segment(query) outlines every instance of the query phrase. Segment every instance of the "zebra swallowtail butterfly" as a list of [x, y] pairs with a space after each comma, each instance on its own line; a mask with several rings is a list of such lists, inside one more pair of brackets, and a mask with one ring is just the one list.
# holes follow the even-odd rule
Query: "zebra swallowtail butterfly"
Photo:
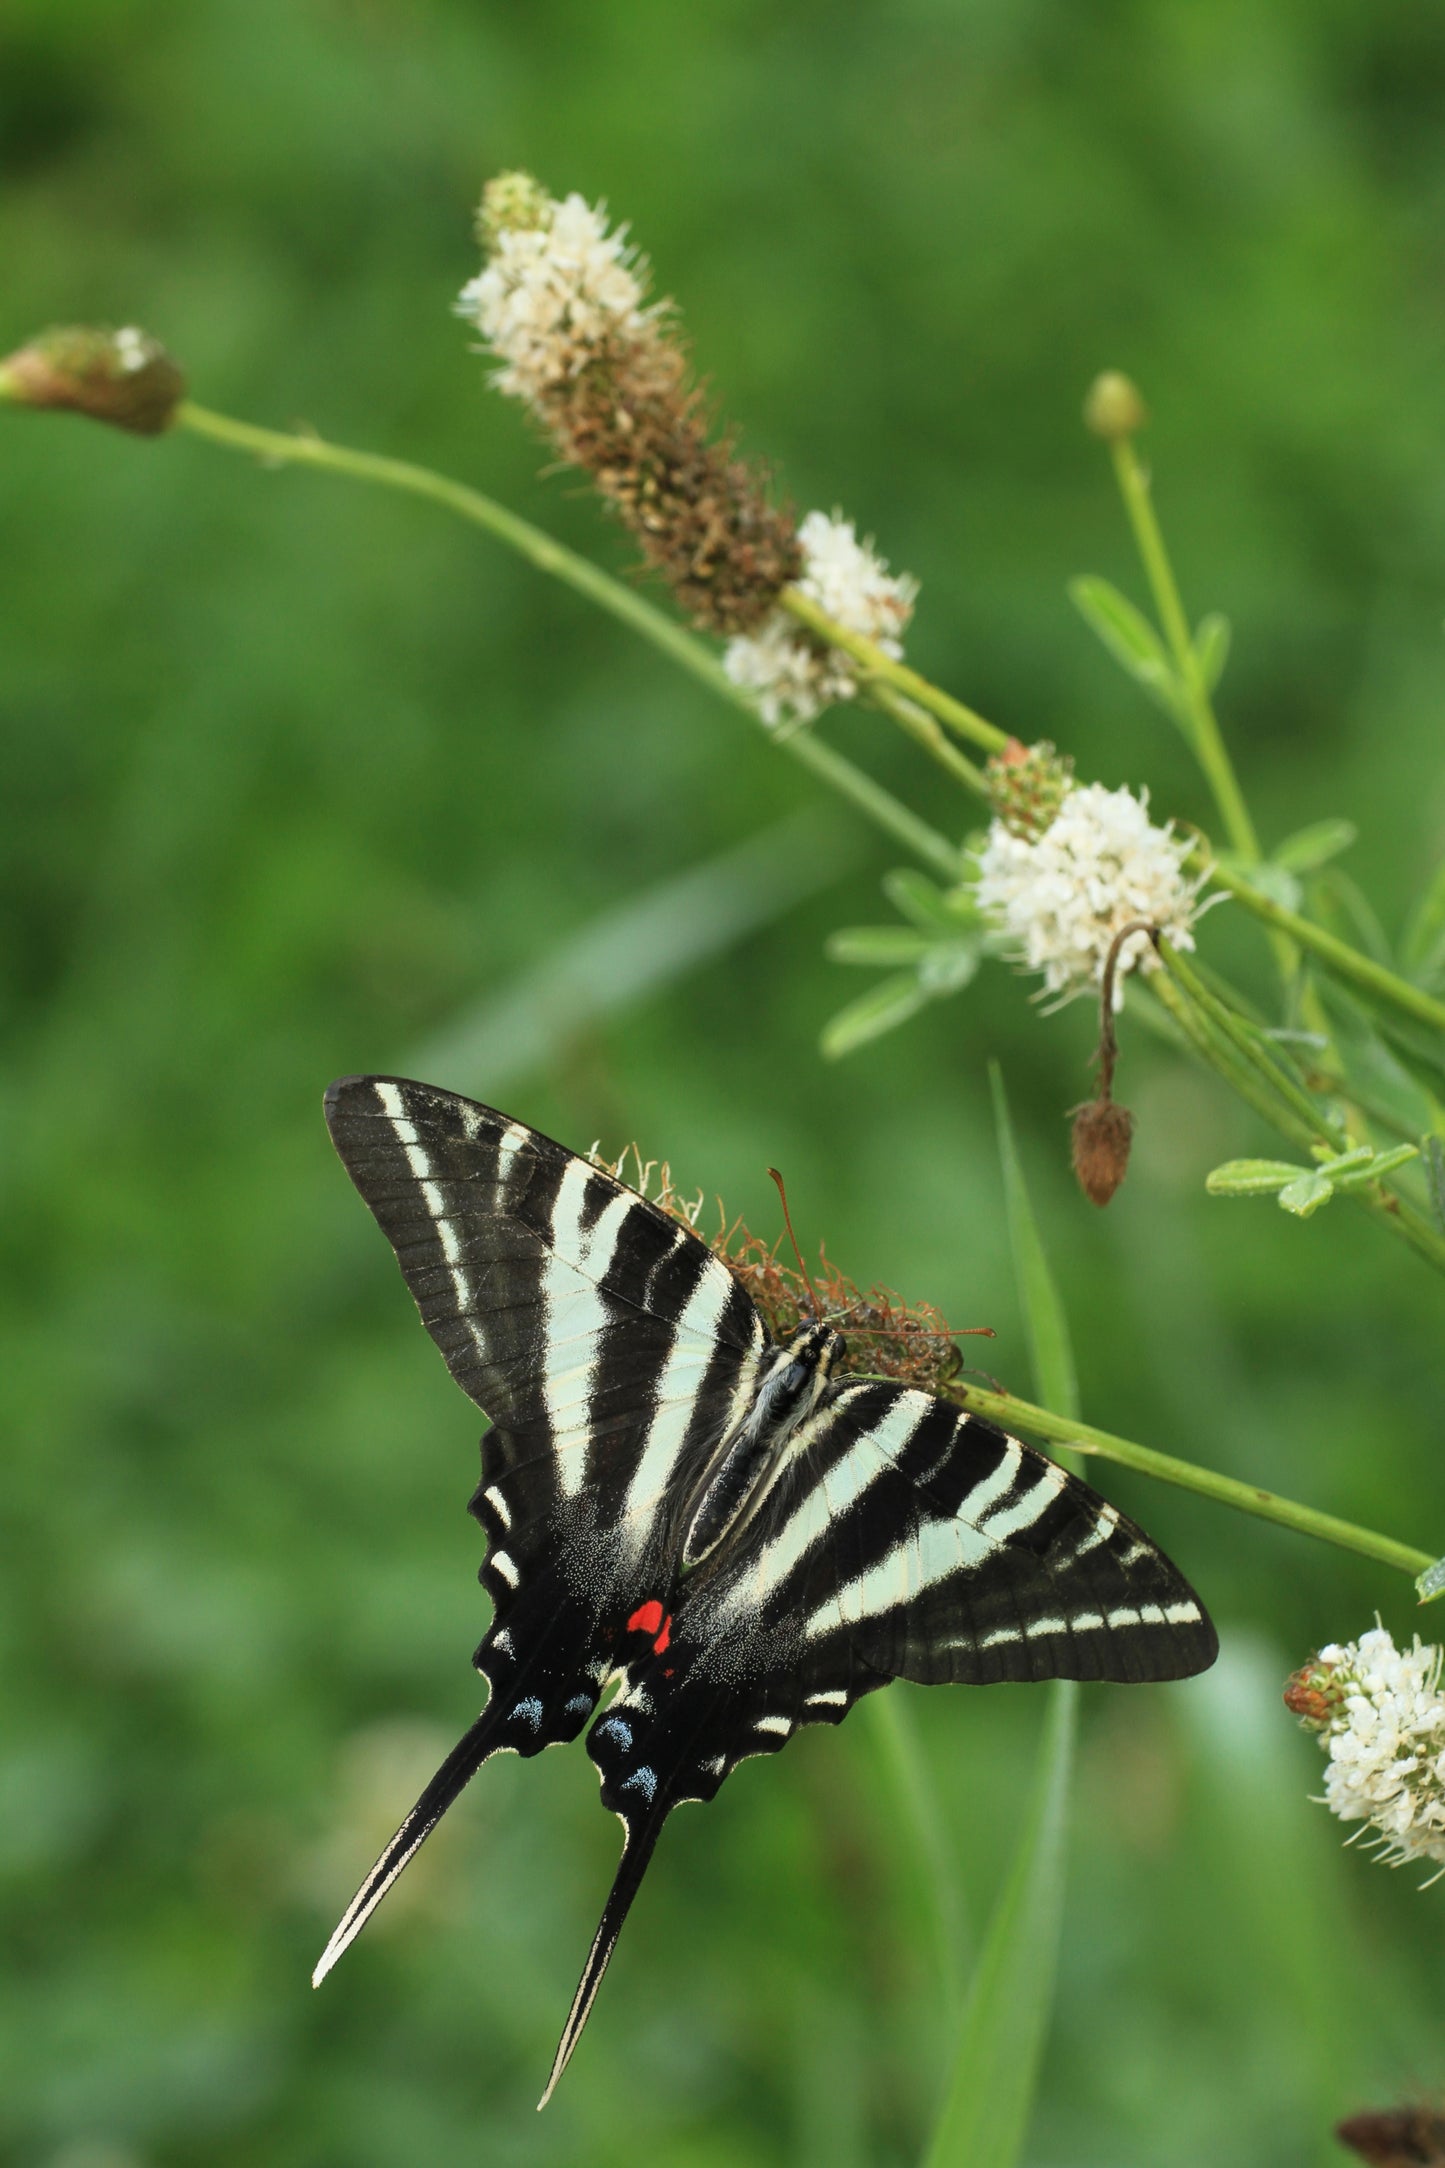
[[926, 1683], [1072, 1678], [1158, 1682], [1199, 1672], [1215, 1659], [1217, 1636], [1188, 1583], [1131, 1521], [1032, 1447], [920, 1390], [848, 1376], [843, 1337], [819, 1319], [779, 1346], [731, 1269], [691, 1230], [596, 1166], [507, 1115], [419, 1082], [365, 1076], [336, 1082], [326, 1096], [327, 1125], [347, 1171], [388, 1237], [423, 1320], [459, 1385], [490, 1418], [472, 1510], [488, 1538], [481, 1578], [495, 1611], [474, 1658], [490, 1689], [485, 1709], [432, 1779], [358, 1891], [315, 1970], [318, 1984], [472, 1775], [496, 1751], [527, 1755], [579, 1735], [610, 1684], [619, 1689], [587, 1736], [605, 1803], [623, 1822], [624, 1852], [554, 2060], [544, 2105], [573, 2051], [667, 1815], [683, 1800], [710, 1800], [741, 1759], [777, 1751], [802, 1724], [840, 1722], [859, 1697], [897, 1677]]

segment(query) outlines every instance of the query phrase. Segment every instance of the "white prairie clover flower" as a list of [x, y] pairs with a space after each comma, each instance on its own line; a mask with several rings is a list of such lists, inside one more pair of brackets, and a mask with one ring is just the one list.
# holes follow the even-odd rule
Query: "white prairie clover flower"
[[[909, 621], [919, 587], [909, 575], [893, 575], [869, 543], [858, 541], [853, 523], [815, 510], [806, 516], [797, 533], [804, 561], [795, 585], [839, 624], [870, 639], [894, 660], [902, 656], [901, 633]], [[857, 667], [850, 657], [815, 640], [781, 608], [768, 617], [757, 633], [733, 639], [724, 654], [724, 668], [733, 682], [756, 695], [763, 718], [770, 726], [805, 723], [831, 703], [853, 697], [857, 689]]]
[[625, 228], [609, 234], [604, 206], [590, 206], [575, 192], [558, 203], [546, 198], [528, 206], [527, 216], [540, 222], [496, 227], [489, 262], [459, 295], [458, 312], [473, 321], [503, 365], [495, 380], [497, 390], [536, 405], [560, 385], [576, 377], [608, 342], [632, 343], [645, 333], [649, 317], [644, 305], [648, 270], [645, 260], [627, 247]]
[[[1046, 992], [1065, 1001], [1100, 984], [1113, 937], [1133, 919], [1156, 925], [1177, 947], [1193, 949], [1192, 927], [1201, 879], [1183, 873], [1189, 843], [1148, 820], [1148, 795], [1092, 784], [1069, 789], [1054, 820], [1036, 840], [1016, 835], [995, 817], [979, 857], [978, 903], [994, 919], [1026, 969], [1043, 973]], [[1124, 973], [1133, 968], [1154, 969], [1159, 962], [1146, 933], [1124, 943], [1115, 976], [1115, 1007], [1122, 1005]]]
[[1389, 1632], [1378, 1627], [1353, 1643], [1328, 1646], [1290, 1679], [1285, 1701], [1318, 1736], [1328, 1758], [1323, 1801], [1341, 1821], [1358, 1822], [1374, 1832], [1381, 1858], [1391, 1866], [1426, 1860], [1445, 1864], [1445, 1696], [1439, 1691], [1443, 1651], [1415, 1638], [1411, 1650], [1397, 1650]]

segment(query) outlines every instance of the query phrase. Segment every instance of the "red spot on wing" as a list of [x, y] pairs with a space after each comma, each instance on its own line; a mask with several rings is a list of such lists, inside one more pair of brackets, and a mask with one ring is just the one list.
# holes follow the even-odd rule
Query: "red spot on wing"
[[670, 1640], [671, 1614], [661, 1622], [661, 1628], [653, 1642], [654, 1653], [659, 1656], [663, 1655], [669, 1646]]
[[645, 1603], [636, 1610], [627, 1623], [628, 1632], [639, 1631], [655, 1636], [663, 1625], [664, 1614], [662, 1604], [654, 1599]]

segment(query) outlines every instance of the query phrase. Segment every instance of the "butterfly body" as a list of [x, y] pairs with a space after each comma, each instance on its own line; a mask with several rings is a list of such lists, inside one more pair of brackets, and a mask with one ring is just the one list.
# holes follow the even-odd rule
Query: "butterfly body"
[[920, 1390], [847, 1375], [842, 1336], [812, 1320], [779, 1346], [738, 1278], [692, 1231], [591, 1163], [497, 1111], [405, 1079], [350, 1078], [330, 1088], [326, 1114], [339, 1154], [393, 1246], [423, 1320], [461, 1386], [490, 1417], [473, 1511], [488, 1540], [481, 1577], [495, 1611], [475, 1658], [490, 1699], [360, 1889], [316, 1970], [322, 1977], [482, 1760], [504, 1748], [526, 1755], [576, 1737], [615, 1687], [586, 1744], [625, 1836], [622, 1860], [555, 2061], [548, 2095], [571, 2053], [666, 1816], [681, 1800], [710, 1800], [740, 1759], [777, 1751], [802, 1724], [840, 1721], [858, 1697], [900, 1676], [928, 1683], [1071, 1677], [1145, 1680], [1188, 1676], [1214, 1659], [1214, 1630], [1182, 1576], [1130, 1521], [1032, 1447]]

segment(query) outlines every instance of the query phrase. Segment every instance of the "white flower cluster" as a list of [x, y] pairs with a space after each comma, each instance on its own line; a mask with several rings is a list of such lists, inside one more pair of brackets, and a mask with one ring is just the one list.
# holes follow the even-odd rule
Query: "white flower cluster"
[[579, 193], [548, 204], [546, 222], [500, 230], [485, 268], [460, 293], [457, 312], [474, 322], [503, 365], [495, 380], [497, 389], [535, 404], [577, 375], [601, 346], [618, 341], [633, 342], [646, 333], [652, 314], [644, 306], [647, 275], [646, 261], [626, 245], [626, 228], [609, 233], [603, 206], [590, 207]]
[[[1200, 879], [1183, 873], [1189, 843], [1149, 821], [1147, 790], [1137, 799], [1127, 789], [1093, 784], [1069, 789], [1056, 818], [1036, 841], [1017, 836], [995, 817], [979, 857], [978, 904], [993, 916], [1026, 969], [1043, 973], [1046, 992], [1064, 1001], [1099, 985], [1114, 936], [1134, 918], [1156, 925], [1178, 947], [1192, 949]], [[1159, 962], [1147, 935], [1142, 933], [1124, 943], [1115, 974], [1115, 1007], [1122, 1005], [1124, 974], [1136, 966], [1151, 970]]]
[[[894, 660], [902, 656], [901, 634], [912, 614], [918, 583], [907, 575], [894, 576], [869, 544], [858, 541], [853, 523], [814, 510], [803, 519], [798, 535], [804, 566], [796, 585], [838, 623], [869, 638]], [[831, 703], [853, 697], [857, 689], [856, 665], [838, 649], [820, 649], [787, 612], [779, 609], [768, 618], [757, 633], [734, 638], [725, 650], [724, 667], [732, 681], [756, 696], [764, 721], [771, 726], [805, 723]]]
[[1397, 1650], [1389, 1632], [1379, 1627], [1351, 1643], [1323, 1648], [1306, 1674], [1329, 1711], [1317, 1724], [1327, 1756], [1324, 1802], [1342, 1821], [1365, 1823], [1376, 1833], [1382, 1858], [1392, 1866], [1423, 1860], [1438, 1862], [1445, 1874], [1445, 1696], [1439, 1691], [1443, 1650], [1423, 1644], [1416, 1635], [1412, 1650]]

